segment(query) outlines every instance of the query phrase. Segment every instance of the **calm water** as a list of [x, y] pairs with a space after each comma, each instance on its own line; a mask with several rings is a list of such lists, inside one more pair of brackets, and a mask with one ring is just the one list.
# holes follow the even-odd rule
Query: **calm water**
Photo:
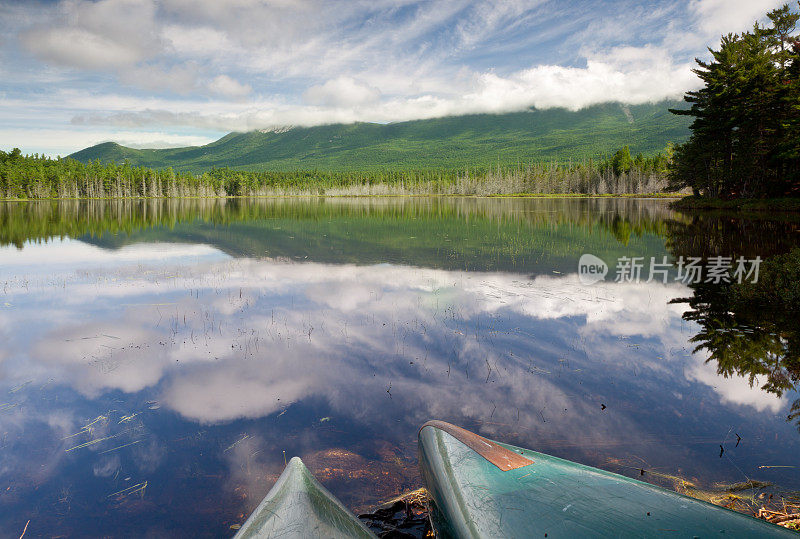
[[[781, 344], [794, 338], [797, 323], [770, 312], [768, 328], [735, 320], [719, 331], [737, 331], [741, 353], [723, 356], [712, 347], [693, 352], [708, 336], [720, 287], [690, 287], [676, 280], [615, 283], [613, 267], [619, 257], [740, 256], [769, 258], [800, 244], [800, 227], [795, 220], [750, 220], [721, 216], [686, 216], [671, 212], [663, 201], [615, 200], [292, 199], [288, 200], [4, 204], [0, 213], [0, 529], [19, 535], [29, 519], [29, 536], [230, 536], [268, 490], [289, 457], [299, 454], [328, 488], [355, 512], [422, 484], [416, 466], [416, 431], [428, 418], [444, 419], [497, 439], [629, 475], [653, 481], [661, 474], [689, 479], [700, 486], [756, 479], [800, 490], [800, 435], [791, 408], [798, 409], [796, 359], [750, 345], [757, 335]], [[605, 281], [589, 285], [578, 280], [578, 258], [592, 252], [612, 266]], [[683, 316], [691, 307], [678, 299], [694, 298], [695, 316]]]

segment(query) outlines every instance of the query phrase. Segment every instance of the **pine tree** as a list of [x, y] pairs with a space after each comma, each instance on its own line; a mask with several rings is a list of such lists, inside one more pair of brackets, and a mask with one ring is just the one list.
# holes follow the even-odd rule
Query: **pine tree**
[[693, 116], [692, 135], [686, 143], [676, 148], [669, 173], [671, 188], [690, 187], [695, 194], [724, 198], [748, 196], [781, 196], [796, 193], [797, 181], [798, 108], [800, 104], [797, 79], [798, 55], [797, 38], [793, 36], [800, 14], [794, 13], [786, 5], [767, 14], [771, 26], [764, 28], [756, 23], [751, 32], [723, 36], [718, 50], [709, 49], [712, 57], [710, 62], [696, 60], [698, 66], [694, 71], [704, 84], [700, 90], [686, 93], [684, 100], [692, 106], [687, 110], [672, 110], [676, 114]]

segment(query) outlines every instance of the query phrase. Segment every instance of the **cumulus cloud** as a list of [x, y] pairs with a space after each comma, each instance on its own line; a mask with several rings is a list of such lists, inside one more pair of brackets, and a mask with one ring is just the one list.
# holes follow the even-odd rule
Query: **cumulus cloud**
[[158, 37], [154, 32], [156, 5], [152, 0], [103, 0], [96, 2], [73, 0], [61, 2], [59, 15], [52, 25], [39, 26], [23, 33], [21, 37], [22, 44], [30, 51], [47, 62], [88, 69], [117, 68], [131, 66], [157, 52], [160, 44]]
[[126, 84], [147, 90], [157, 91], [167, 89], [177, 94], [186, 95], [198, 87], [198, 67], [191, 62], [184, 65], [165, 67], [154, 65], [141, 65], [129, 68], [119, 73], [120, 81]]
[[704, 36], [717, 37], [724, 34], [738, 32], [751, 29], [754, 22], [761, 19], [765, 13], [786, 3], [786, 0], [753, 0], [741, 1], [719, 0], [690, 0], [689, 8], [699, 22], [698, 27]]
[[380, 97], [380, 90], [349, 77], [342, 76], [335, 79], [328, 80], [323, 84], [310, 87], [302, 96], [309, 104], [333, 107], [351, 107], [368, 104], [374, 104]]
[[227, 97], [236, 98], [244, 97], [252, 92], [252, 88], [250, 85], [241, 83], [227, 75], [222, 74], [216, 77], [208, 84], [208, 88], [215, 94]]
[[82, 68], [94, 69], [132, 65], [144, 57], [143, 51], [137, 47], [129, 44], [119, 42], [110, 37], [97, 34], [83, 29], [71, 28], [60, 28], [45, 30], [35, 30], [23, 35], [23, 43], [34, 53], [46, 61], [61, 64]]

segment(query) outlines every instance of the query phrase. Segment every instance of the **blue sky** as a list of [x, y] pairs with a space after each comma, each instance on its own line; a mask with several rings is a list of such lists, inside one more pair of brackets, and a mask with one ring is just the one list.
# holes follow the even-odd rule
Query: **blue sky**
[[691, 70], [693, 59], [718, 42], [720, 34], [745, 29], [782, 1], [765, 0], [475, 1], [355, 0], [81, 0], [0, 2], [0, 148], [64, 155], [90, 145], [110, 140], [137, 147], [162, 147], [204, 144], [232, 131], [356, 121], [389, 122], [457, 114], [522, 110], [530, 106], [579, 108], [605, 101], [639, 103], [677, 97], [698, 84]]

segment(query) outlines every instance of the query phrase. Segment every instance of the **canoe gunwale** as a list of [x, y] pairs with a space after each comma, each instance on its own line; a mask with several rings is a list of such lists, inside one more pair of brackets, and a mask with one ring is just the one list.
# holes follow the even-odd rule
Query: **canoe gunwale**
[[509, 471], [533, 464], [533, 460], [508, 449], [491, 440], [452, 424], [438, 420], [427, 421], [420, 429], [420, 433], [426, 427], [432, 427], [446, 432], [467, 446], [502, 471]]

